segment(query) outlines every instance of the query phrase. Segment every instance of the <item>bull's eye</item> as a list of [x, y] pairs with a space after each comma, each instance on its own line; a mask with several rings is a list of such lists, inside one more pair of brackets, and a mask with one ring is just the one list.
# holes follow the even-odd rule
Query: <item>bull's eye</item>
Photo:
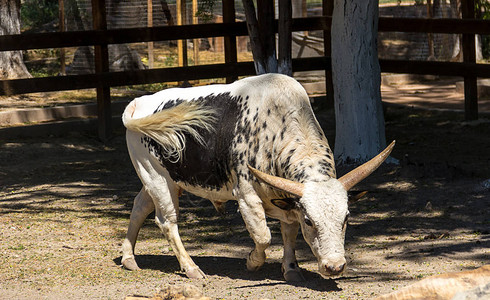
[[305, 216], [304, 220], [305, 224], [311, 227], [312, 225], [313, 227], [313, 224], [311, 220], [306, 216]]
[[348, 219], [350, 214], [348, 213], [345, 218], [343, 225], [345, 227], [347, 225]]

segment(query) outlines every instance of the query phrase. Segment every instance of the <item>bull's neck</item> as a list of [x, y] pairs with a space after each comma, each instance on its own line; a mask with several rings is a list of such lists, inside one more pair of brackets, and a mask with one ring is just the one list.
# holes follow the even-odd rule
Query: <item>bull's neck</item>
[[278, 176], [298, 182], [304, 183], [311, 181], [323, 181], [329, 178], [336, 178], [335, 166], [332, 152], [328, 145], [327, 141], [323, 139], [319, 139], [309, 143], [293, 143], [285, 147], [283, 151], [279, 154], [278, 163], [275, 170]]

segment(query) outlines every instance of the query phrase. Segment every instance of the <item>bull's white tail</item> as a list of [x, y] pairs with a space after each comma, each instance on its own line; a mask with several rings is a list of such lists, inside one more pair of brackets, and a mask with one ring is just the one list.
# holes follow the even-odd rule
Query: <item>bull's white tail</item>
[[124, 126], [129, 130], [142, 133], [150, 137], [160, 144], [165, 151], [165, 158], [175, 162], [181, 159], [186, 142], [185, 134], [188, 134], [201, 144], [205, 144], [198, 130], [200, 128], [207, 131], [212, 131], [212, 123], [216, 120], [214, 111], [199, 104], [194, 102], [183, 102], [175, 106], [145, 117], [134, 119], [133, 115], [136, 109], [136, 101], [132, 101], [126, 108], [123, 114], [122, 119]]

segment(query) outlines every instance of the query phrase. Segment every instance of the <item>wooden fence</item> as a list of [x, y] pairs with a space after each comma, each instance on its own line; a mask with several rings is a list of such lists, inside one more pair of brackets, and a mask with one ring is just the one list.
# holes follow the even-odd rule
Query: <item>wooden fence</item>
[[[236, 36], [247, 36], [247, 27], [245, 22], [235, 22], [235, 10], [233, 1], [223, 0], [223, 15], [224, 23], [121, 29], [108, 30], [105, 15], [105, 0], [92, 0], [94, 30], [74, 32], [61, 32], [0, 36], [0, 51], [71, 47], [95, 45], [95, 58], [96, 72], [91, 74], [8, 80], [0, 80], [0, 95], [11, 95], [28, 93], [93, 88], [97, 88], [97, 96], [99, 127], [99, 136], [104, 140], [112, 135], [111, 122], [110, 87], [150, 83], [217, 78], [226, 78], [229, 82], [240, 76], [255, 74], [253, 62], [237, 62]], [[463, 62], [448, 62], [401, 60], [380, 60], [381, 72], [459, 76], [464, 77], [465, 95], [465, 116], [467, 120], [478, 119], [477, 94], [477, 77], [490, 77], [490, 65], [476, 63], [475, 34], [490, 35], [490, 20], [474, 20], [474, 1], [463, 0], [463, 19], [379, 18], [379, 31], [463, 34]], [[118, 72], [109, 72], [107, 44], [129, 43], [220, 37], [225, 37], [225, 63], [217, 64]], [[333, 0], [323, 0], [324, 16], [292, 19], [292, 31], [324, 30], [325, 40], [325, 57], [293, 59], [293, 71], [326, 70], [327, 95], [332, 98], [331, 70], [329, 44]], [[275, 25], [277, 31], [277, 21]]]

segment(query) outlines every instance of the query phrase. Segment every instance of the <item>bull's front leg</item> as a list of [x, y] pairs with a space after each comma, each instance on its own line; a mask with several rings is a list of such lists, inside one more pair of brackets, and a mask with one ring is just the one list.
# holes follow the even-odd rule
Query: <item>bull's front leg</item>
[[153, 211], [155, 207], [151, 198], [149, 194], [148, 194], [143, 187], [134, 200], [133, 208], [131, 213], [129, 226], [126, 237], [122, 245], [122, 260], [121, 262], [124, 267], [130, 270], [140, 270], [135, 260], [134, 255], [134, 250], [137, 237], [140, 229], [147, 216]]
[[239, 196], [238, 203], [240, 211], [246, 225], [246, 227], [255, 243], [255, 249], [251, 251], [247, 259], [247, 269], [251, 271], [257, 271], [264, 263], [266, 258], [265, 249], [270, 245], [271, 239], [271, 234], [266, 222], [266, 217], [262, 202], [251, 186], [248, 186], [248, 188], [242, 189], [241, 195]]
[[282, 269], [283, 275], [286, 281], [303, 281], [305, 280], [300, 270], [295, 256], [296, 242], [297, 237], [299, 228], [299, 223], [295, 222], [291, 224], [286, 223], [281, 221], [281, 230], [284, 246], [283, 260], [282, 265]]

